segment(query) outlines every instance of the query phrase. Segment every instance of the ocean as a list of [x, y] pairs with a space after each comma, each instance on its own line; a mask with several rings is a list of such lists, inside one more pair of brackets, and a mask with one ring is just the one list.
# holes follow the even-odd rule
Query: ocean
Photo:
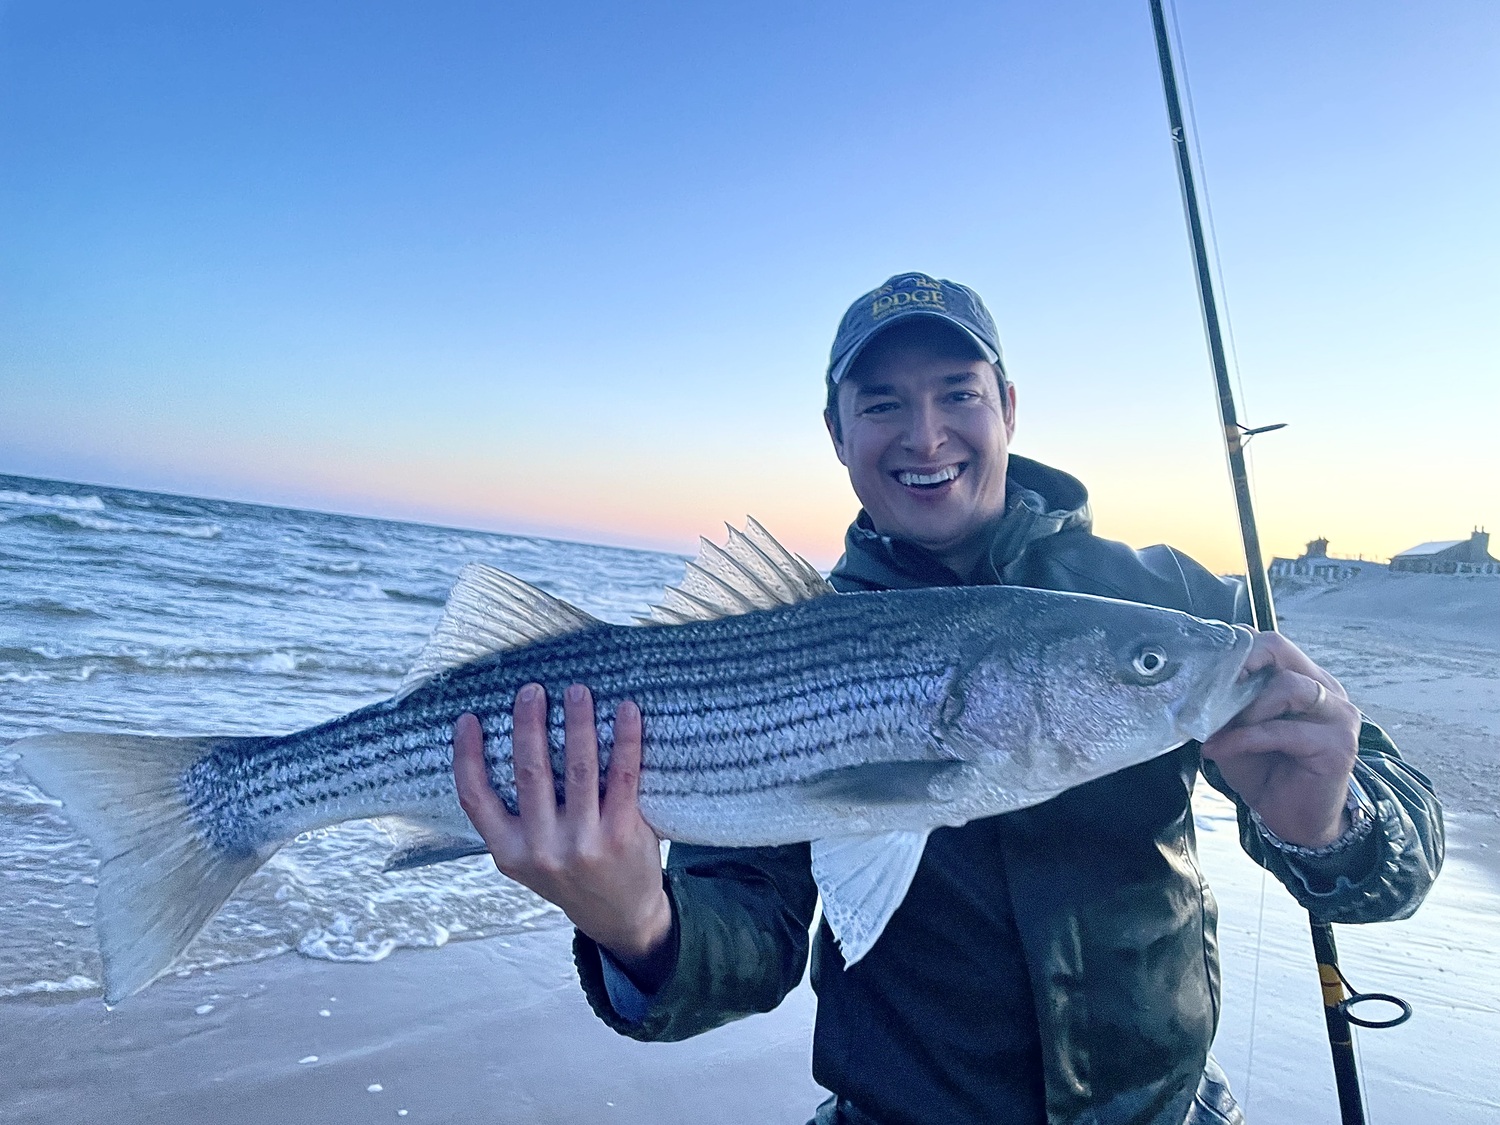
[[[92, 926], [96, 857], [49, 797], [30, 784], [3, 747], [14, 739], [51, 730], [92, 730], [147, 734], [278, 734], [310, 726], [390, 695], [425, 641], [461, 566], [476, 559], [496, 565], [606, 620], [628, 621], [682, 574], [684, 558], [660, 553], [0, 475], [0, 996], [71, 999], [100, 993], [100, 968]], [[398, 875], [379, 871], [391, 843], [369, 822], [350, 822], [297, 839], [251, 878], [188, 949], [176, 971], [182, 974], [286, 953], [338, 961], [377, 961], [395, 951], [563, 923], [556, 909], [499, 875], [485, 856]]]

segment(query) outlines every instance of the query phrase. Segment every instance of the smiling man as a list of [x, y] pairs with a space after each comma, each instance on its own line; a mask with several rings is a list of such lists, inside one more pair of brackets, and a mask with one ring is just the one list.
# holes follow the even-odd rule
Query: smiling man
[[832, 384], [826, 420], [838, 457], [846, 467], [869, 524], [889, 536], [919, 546], [960, 574], [968, 574], [983, 552], [990, 523], [1004, 510], [1009, 443], [1014, 431], [1014, 389], [1003, 379], [997, 361], [976, 354], [977, 343], [930, 314], [897, 326], [859, 351], [845, 378]]
[[[477, 723], [467, 715], [455, 730], [455, 772], [461, 800], [503, 870], [561, 906], [577, 926], [576, 960], [589, 1003], [611, 1027], [641, 1040], [676, 1040], [775, 1006], [802, 979], [810, 949], [818, 1009], [813, 1048], [813, 1076], [835, 1095], [816, 1112], [818, 1124], [1007, 1122], [1023, 1125], [1200, 1125], [1244, 1120], [1209, 1054], [1219, 1012], [1214, 903], [1197, 869], [1190, 795], [1200, 770], [1239, 806], [1242, 846], [1320, 920], [1357, 923], [1407, 916], [1421, 902], [1442, 860], [1442, 817], [1430, 788], [1375, 725], [1364, 722], [1335, 679], [1276, 634], [1258, 636], [1250, 667], [1272, 667], [1265, 690], [1223, 732], [1026, 809], [933, 832], [906, 897], [870, 953], [847, 967], [825, 922], [810, 936], [817, 896], [807, 844], [739, 850], [673, 845], [663, 877], [656, 840], [636, 806], [641, 721], [632, 707], [621, 707], [604, 801], [599, 801], [592, 704], [582, 685], [568, 689], [566, 713], [567, 802], [554, 796], [541, 688], [522, 692], [513, 717], [519, 816], [510, 815], [487, 784]], [[1017, 411], [993, 321], [977, 295], [964, 286], [909, 272], [858, 299], [842, 320], [828, 368], [826, 426], [862, 506], [830, 581], [843, 592], [1004, 583], [1139, 601], [1230, 622], [1248, 618], [1243, 590], [1166, 546], [1138, 550], [1093, 536], [1086, 491], [1072, 476], [1010, 453]]]

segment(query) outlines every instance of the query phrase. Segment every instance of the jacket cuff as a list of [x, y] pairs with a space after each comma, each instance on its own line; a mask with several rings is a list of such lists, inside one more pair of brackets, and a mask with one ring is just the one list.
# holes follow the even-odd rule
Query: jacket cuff
[[638, 1024], [642, 1022], [655, 994], [643, 992], [609, 951], [596, 945], [599, 956], [603, 984], [610, 1004], [616, 1014], [628, 1024]]
[[1354, 770], [1373, 807], [1372, 830], [1346, 857], [1337, 856], [1332, 859], [1345, 864], [1341, 870], [1318, 869], [1317, 864], [1329, 861], [1276, 853], [1281, 865], [1297, 886], [1288, 885], [1300, 903], [1320, 922], [1354, 923], [1395, 920], [1410, 916], [1420, 904], [1440, 867], [1443, 847], [1440, 811], [1429, 790], [1420, 792], [1387, 762], [1357, 760]]
[[1346, 805], [1351, 824], [1339, 838], [1327, 845], [1314, 849], [1288, 843], [1276, 835], [1263, 821], [1255, 810], [1250, 810], [1250, 817], [1264, 840], [1277, 850], [1308, 893], [1315, 896], [1336, 893], [1374, 870], [1379, 854], [1378, 841], [1374, 839], [1375, 809], [1358, 779], [1351, 775]]
[[662, 1023], [656, 1001], [669, 992], [672, 980], [677, 974], [681, 938], [678, 907], [671, 880], [664, 872], [663, 884], [671, 907], [671, 928], [668, 938], [671, 948], [671, 970], [660, 988], [652, 993], [645, 992], [607, 951], [590, 937], [575, 928], [573, 944], [574, 963], [588, 1004], [601, 1021], [620, 1034], [647, 1041], [657, 1038], [655, 1025]]

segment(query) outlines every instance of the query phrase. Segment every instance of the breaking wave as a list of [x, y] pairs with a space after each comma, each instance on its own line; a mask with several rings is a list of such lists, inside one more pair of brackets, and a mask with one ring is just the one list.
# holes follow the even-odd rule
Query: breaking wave
[[34, 525], [65, 532], [82, 531], [129, 531], [133, 528], [126, 523], [88, 515], [78, 511], [64, 510], [27, 513], [10, 518], [12, 522]]
[[301, 672], [330, 672], [378, 677], [400, 676], [405, 666], [396, 662], [372, 660], [359, 654], [303, 652], [285, 650], [207, 651], [191, 650], [104, 654], [56, 659], [16, 669], [0, 669], [0, 682], [86, 682], [104, 667], [117, 674], [248, 673], [262, 675], [291, 675]]
[[85, 510], [94, 511], [103, 510], [105, 506], [104, 500], [96, 495], [74, 496], [66, 494], [42, 495], [19, 491], [0, 490], [0, 504], [27, 505], [72, 510]]
[[8, 986], [0, 986], [0, 998], [30, 997], [61, 994], [71, 999], [75, 996], [82, 996], [102, 992], [102, 984], [93, 978], [82, 974], [74, 974], [61, 981], [43, 980]]
[[446, 597], [405, 591], [397, 588], [382, 587], [382, 593], [388, 598], [394, 601], [417, 605], [440, 607], [446, 604]]
[[224, 530], [217, 523], [181, 524], [139, 524], [90, 515], [81, 510], [58, 510], [26, 513], [15, 516], [6, 517], [8, 522], [35, 525], [65, 532], [117, 532], [165, 535], [207, 540], [219, 538]]
[[13, 683], [22, 684], [44, 682], [85, 682], [91, 679], [98, 669], [96, 665], [85, 665], [79, 668], [51, 670], [43, 668], [27, 670], [0, 670], [0, 683]]
[[186, 538], [207, 540], [219, 538], [223, 533], [223, 529], [219, 524], [213, 523], [204, 524], [142, 528], [138, 529], [144, 532], [173, 535]]
[[[46, 598], [40, 598], [35, 600], [4, 606], [8, 612], [24, 613], [35, 617], [68, 619], [75, 618], [100, 618], [106, 616], [94, 609]], [[4, 658], [5, 650], [0, 650], [0, 659]]]

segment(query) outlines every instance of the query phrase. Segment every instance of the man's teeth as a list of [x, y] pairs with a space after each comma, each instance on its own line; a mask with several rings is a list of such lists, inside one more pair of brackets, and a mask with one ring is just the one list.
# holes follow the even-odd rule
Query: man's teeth
[[959, 474], [958, 466], [950, 466], [932, 473], [919, 473], [907, 471], [897, 472], [897, 480], [903, 485], [934, 485], [955, 479]]

